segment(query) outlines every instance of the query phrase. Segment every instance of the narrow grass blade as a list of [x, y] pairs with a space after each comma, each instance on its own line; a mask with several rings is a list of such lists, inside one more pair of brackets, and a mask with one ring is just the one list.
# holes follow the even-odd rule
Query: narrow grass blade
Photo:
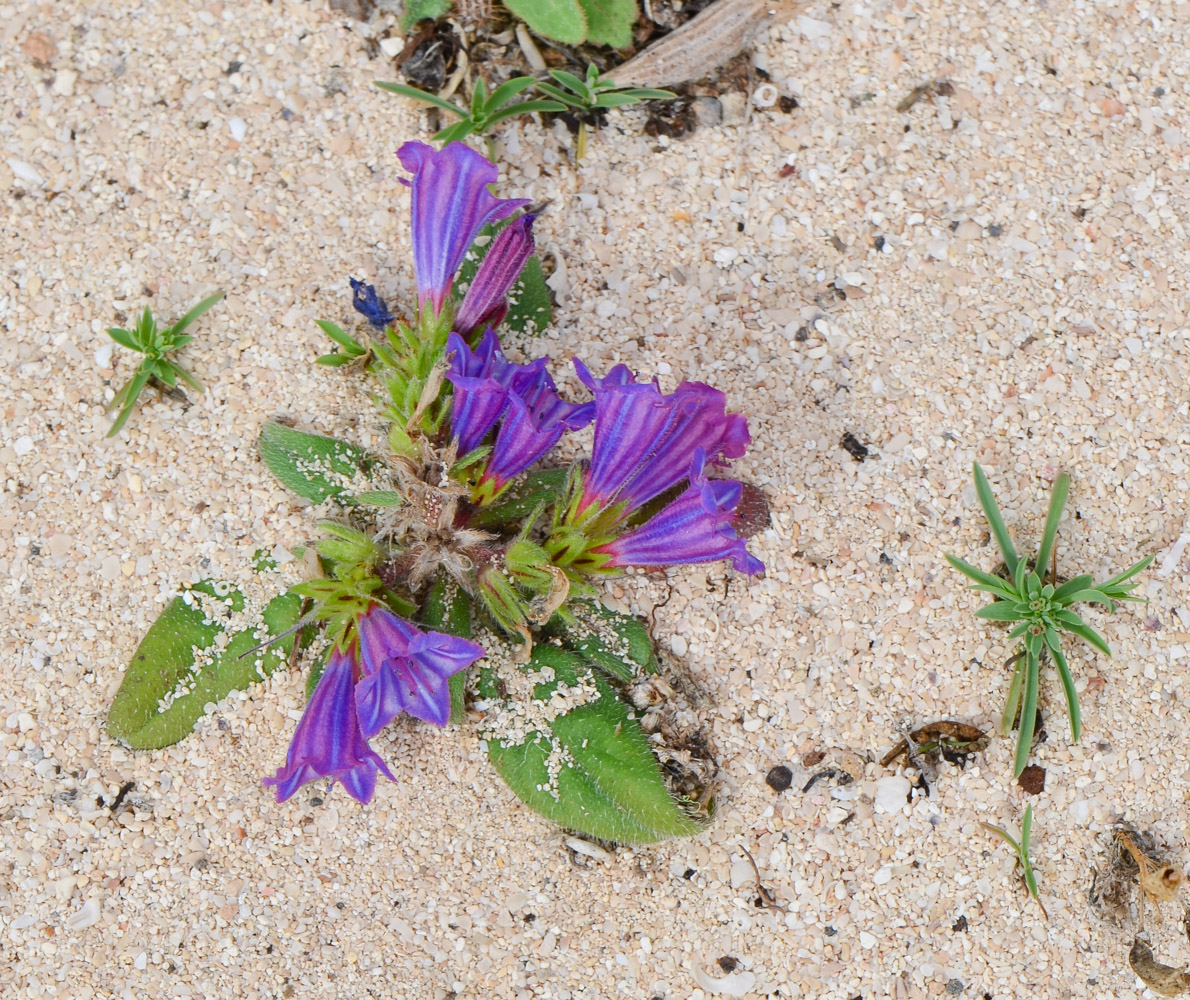
[[986, 476], [979, 464], [974, 463], [974, 474], [978, 499], [1002, 554], [1010, 574], [1015, 574], [1019, 558], [998, 507]]
[[196, 391], [201, 392], [205, 391], [201, 383], [198, 379], [177, 364], [170, 362], [165, 362], [171, 368], [175, 375]]
[[1020, 846], [1015, 838], [1014, 838], [1003, 828], [996, 825], [984, 822], [980, 822], [980, 826], [989, 832], [999, 837], [1010, 846], [1019, 859], [1021, 852]]
[[467, 113], [451, 102], [419, 89], [401, 84], [379, 81], [375, 81], [374, 85], [381, 89], [407, 98], [436, 106], [461, 118], [467, 118]]
[[1070, 725], [1072, 742], [1077, 743], [1081, 736], [1081, 714], [1077, 694], [1065, 655], [1057, 644], [1052, 644], [1050, 649], [1060, 677], [1067, 705]]
[[150, 371], [138, 370], [131, 381], [117, 394], [116, 400], [121, 400], [121, 408], [106, 436], [110, 438], [118, 434], [127, 421], [135, 407], [140, 393], [148, 382], [151, 375]]
[[[1130, 579], [1138, 574], [1150, 565], [1155, 557], [1151, 555], [1135, 564], [1124, 572], [1100, 585], [1097, 589], [1102, 590], [1116, 586]], [[1128, 597], [1123, 599], [1136, 600], [1137, 598]]]
[[134, 351], [141, 352], [142, 348], [136, 340], [134, 334], [127, 330], [120, 328], [108, 328], [107, 332], [112, 339], [122, 346]]
[[1037, 708], [1040, 664], [1037, 652], [1032, 648], [1027, 648], [1025, 659], [1025, 676], [1024, 693], [1018, 729], [1018, 738], [1014, 763], [1014, 777], [1019, 777], [1027, 764], [1031, 749], [1035, 728]]
[[318, 319], [315, 324], [333, 341], [351, 355], [360, 356], [366, 353], [365, 348], [353, 337], [336, 324]]
[[1075, 613], [1068, 610], [1064, 610], [1055, 613], [1054, 617], [1064, 624], [1065, 630], [1080, 637], [1107, 655], [1112, 656], [1109, 646], [1099, 633], [1089, 626]]
[[494, 110], [500, 108], [512, 98], [532, 86], [536, 81], [531, 76], [514, 77], [495, 89], [484, 105]]
[[1019, 600], [1019, 596], [1011, 590], [1009, 583], [1002, 579], [984, 571], [960, 558], [946, 553], [945, 557], [951, 566], [992, 593], [1002, 594], [1005, 600]]
[[224, 292], [219, 291], [200, 302], [169, 328], [170, 332], [175, 335], [179, 334], [224, 297]]
[[1050, 557], [1054, 546], [1061, 516], [1069, 493], [1070, 477], [1067, 473], [1062, 473], [1055, 481], [1043, 534], [1035, 564], [1043, 573], [1049, 564]]
[[1022, 692], [1025, 668], [1026, 668], [1024, 650], [1015, 657], [1015, 667], [1004, 709], [1001, 717], [1000, 728], [1001, 735], [1006, 736], [1010, 733], [1016, 718]]

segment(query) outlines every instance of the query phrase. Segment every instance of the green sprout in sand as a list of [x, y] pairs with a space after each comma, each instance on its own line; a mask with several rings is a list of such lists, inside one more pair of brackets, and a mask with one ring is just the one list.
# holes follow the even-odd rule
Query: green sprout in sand
[[147, 305], [133, 329], [109, 328], [106, 332], [120, 345], [145, 356], [130, 381], [119, 390], [109, 405], [109, 409], [119, 409], [118, 413], [107, 435], [111, 437], [119, 433], [134, 409], [138, 398], [145, 386], [152, 384], [169, 392], [179, 392], [177, 385], [179, 379], [198, 392], [204, 391], [201, 384], [193, 375], [165, 356], [184, 347], [193, 340], [193, 336], [185, 335], [183, 331], [223, 297], [223, 292], [217, 292], [202, 301], [171, 326], [160, 328]]
[[1002, 575], [990, 574], [952, 555], [945, 556], [951, 565], [973, 581], [972, 590], [990, 593], [994, 601], [976, 612], [978, 618], [1015, 624], [1008, 638], [1020, 641], [1020, 647], [1010, 661], [1015, 667], [1000, 725], [1002, 735], [1007, 735], [1020, 715], [1013, 773], [1018, 777], [1026, 766], [1033, 741], [1037, 714], [1040, 665], [1048, 656], [1055, 663], [1064, 690], [1073, 741], [1077, 742], [1082, 731], [1077, 692], [1059, 638], [1064, 631], [1079, 637], [1110, 657], [1111, 651], [1105, 639], [1070, 608], [1077, 602], [1099, 603], [1114, 613], [1116, 601], [1141, 601], [1131, 593], [1138, 583], [1127, 583], [1153, 561], [1151, 555], [1102, 584], [1094, 585], [1092, 576], [1080, 574], [1060, 583], [1057, 576], [1055, 540], [1071, 477], [1063, 472], [1056, 480], [1039, 549], [1032, 561], [1018, 555], [982, 468], [975, 463], [974, 472], [978, 498], [1003, 557]]
[[1003, 828], [992, 824], [980, 822], [981, 827], [999, 837], [1011, 847], [1017, 857], [1027, 889], [1048, 921], [1048, 914], [1040, 899], [1036, 878], [1029, 855], [1030, 841], [1033, 815], [1031, 806], [1026, 808], [1022, 822], [1019, 842]]

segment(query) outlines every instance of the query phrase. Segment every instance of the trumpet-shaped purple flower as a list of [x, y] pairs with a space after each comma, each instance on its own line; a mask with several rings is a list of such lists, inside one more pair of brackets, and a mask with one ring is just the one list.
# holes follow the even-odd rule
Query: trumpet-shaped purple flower
[[621, 364], [599, 380], [577, 358], [574, 363], [580, 379], [596, 394], [595, 440], [580, 509], [596, 503], [603, 507], [625, 503], [624, 513], [631, 512], [687, 478], [696, 450], [701, 449], [709, 462], [741, 457], [750, 441], [746, 420], [742, 415], [725, 413], [725, 395], [707, 384], [684, 381], [673, 394], [663, 395], [655, 382], [637, 383], [632, 373]]
[[465, 639], [437, 632], [421, 630], [379, 605], [373, 605], [358, 622], [362, 676], [355, 688], [355, 703], [362, 735], [370, 739], [402, 711], [437, 726], [445, 726], [450, 714], [449, 678], [484, 655], [482, 647]]
[[372, 326], [382, 331], [395, 321], [395, 317], [389, 310], [385, 302], [379, 295], [374, 286], [351, 277], [349, 281], [353, 291], [353, 306], [356, 311], [363, 315]]
[[412, 181], [403, 181], [412, 188], [412, 241], [420, 307], [431, 301], [434, 313], [441, 313], [454, 277], [468, 250], [485, 225], [506, 218], [529, 201], [521, 199], [497, 199], [486, 188], [498, 178], [497, 168], [480, 154], [461, 143], [453, 142], [437, 152], [425, 143], [412, 141], [404, 144], [397, 153], [401, 162], [413, 175]]
[[532, 228], [535, 218], [534, 214], [527, 214], [510, 223], [499, 233], [481, 263], [474, 278], [463, 299], [453, 323], [453, 330], [469, 340], [479, 330], [500, 325], [508, 311], [506, 296], [535, 250]]
[[743, 487], [736, 481], [709, 480], [704, 476], [705, 454], [700, 447], [696, 452], [689, 471], [690, 484], [686, 491], [641, 526], [592, 551], [609, 557], [607, 567], [659, 566], [716, 561], [729, 558], [737, 570], [753, 575], [764, 572], [764, 565], [746, 550], [746, 541], [737, 535], [733, 525], [739, 520], [734, 511], [740, 500]]
[[307, 705], [288, 752], [286, 764], [274, 777], [264, 779], [264, 785], [276, 786], [277, 801], [283, 802], [294, 794], [304, 783], [326, 777], [340, 781], [352, 797], [366, 805], [374, 794], [377, 773], [382, 772], [391, 780], [395, 780], [384, 761], [369, 746], [357, 718], [355, 696], [355, 663], [353, 657], [336, 648]]
[[366, 742], [402, 711], [438, 726], [446, 725], [450, 710], [449, 678], [485, 654], [481, 647], [465, 639], [417, 628], [376, 603], [355, 623], [358, 639], [351, 638], [348, 653], [336, 648], [306, 708], [288, 752], [286, 765], [263, 783], [277, 787], [277, 801], [286, 801], [304, 783], [324, 777], [339, 780], [353, 797], [365, 805], [373, 797], [378, 771], [395, 781], [391, 771]]
[[591, 421], [596, 413], [594, 403], [574, 404], [561, 400], [553, 379], [545, 369], [545, 357], [523, 365], [508, 362], [500, 348], [495, 333], [489, 329], [474, 352], [456, 332], [448, 338], [447, 353], [453, 355], [449, 377], [454, 386], [452, 428], [461, 455], [479, 446], [491, 430], [499, 424], [480, 484], [485, 496], [491, 497], [503, 489], [510, 481], [547, 453], [567, 430], [577, 430]]

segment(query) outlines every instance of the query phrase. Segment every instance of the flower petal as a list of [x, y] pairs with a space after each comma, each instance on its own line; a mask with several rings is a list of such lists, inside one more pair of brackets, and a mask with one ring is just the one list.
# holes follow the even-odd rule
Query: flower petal
[[288, 752], [286, 765], [279, 769], [275, 777], [264, 779], [264, 784], [276, 787], [277, 801], [284, 801], [293, 795], [301, 785], [325, 776], [340, 780], [349, 793], [363, 803], [369, 802], [374, 791], [377, 770], [395, 780], [384, 761], [369, 746], [360, 728], [356, 713], [354, 694], [354, 662], [350, 656], [336, 649], [307, 705]]
[[351, 277], [349, 281], [353, 291], [353, 308], [365, 317], [372, 326], [382, 331], [395, 321], [395, 317], [389, 310], [385, 302], [379, 295], [374, 286]]
[[494, 240], [465, 295], [454, 320], [454, 330], [468, 339], [478, 330], [499, 324], [507, 312], [506, 296], [535, 250], [532, 227], [536, 215], [526, 214], [505, 226]]
[[746, 542], [736, 534], [733, 525], [738, 519], [733, 512], [742, 494], [741, 484], [733, 481], [708, 481], [703, 474], [705, 456], [699, 448], [688, 472], [692, 483], [687, 490], [643, 525], [594, 550], [610, 557], [607, 567], [644, 566], [661, 566], [715, 561], [730, 558], [736, 570], [754, 575], [764, 572], [764, 565], [746, 550]]
[[456, 272], [468, 250], [485, 225], [507, 217], [530, 202], [523, 199], [497, 199], [486, 187], [497, 180], [497, 168], [477, 152], [456, 141], [436, 152], [430, 145], [415, 141], [405, 143], [398, 152], [401, 162], [414, 176], [408, 183], [412, 189], [412, 239], [420, 306], [431, 300], [436, 314], [441, 312]]

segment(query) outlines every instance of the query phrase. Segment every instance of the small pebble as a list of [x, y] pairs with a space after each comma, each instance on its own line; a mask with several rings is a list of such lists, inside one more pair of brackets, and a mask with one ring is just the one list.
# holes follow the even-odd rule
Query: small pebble
[[792, 771], [787, 765], [778, 765], [771, 768], [767, 774], [765, 780], [768, 785], [775, 791], [779, 793], [788, 789], [792, 783]]

